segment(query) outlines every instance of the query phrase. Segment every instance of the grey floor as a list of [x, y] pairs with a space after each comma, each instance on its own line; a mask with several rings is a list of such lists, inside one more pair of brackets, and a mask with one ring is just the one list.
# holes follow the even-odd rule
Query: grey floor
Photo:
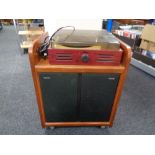
[[155, 79], [149, 75], [130, 65], [129, 71], [119, 106], [114, 124], [112, 128], [105, 129], [101, 129], [96, 127], [64, 127], [58, 128], [51, 130], [42, 129], [40, 123], [39, 115], [36, 102], [34, 90], [33, 83], [31, 75], [29, 62], [27, 54], [23, 55], [19, 49], [19, 46], [17, 40], [17, 36], [13, 27], [11, 26], [6, 26], [0, 33], [0, 134], [25, 134], [39, 134], [37, 135], [47, 134], [56, 135], [54, 134], [63, 135], [73, 134], [80, 135], [89, 135], [91, 134], [96, 135], [131, 134], [155, 134]]

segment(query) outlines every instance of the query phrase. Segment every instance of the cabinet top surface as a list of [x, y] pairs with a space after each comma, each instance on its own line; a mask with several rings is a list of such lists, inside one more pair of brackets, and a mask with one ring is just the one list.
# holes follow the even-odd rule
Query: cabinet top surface
[[40, 72], [47, 71], [66, 71], [66, 72], [68, 71], [75, 72], [73, 71], [78, 72], [105, 72], [120, 73], [124, 71], [125, 67], [123, 65], [113, 66], [99, 66], [83, 65], [53, 65], [49, 64], [48, 60], [41, 59], [38, 64], [35, 65], [35, 68], [37, 72], [42, 71]]

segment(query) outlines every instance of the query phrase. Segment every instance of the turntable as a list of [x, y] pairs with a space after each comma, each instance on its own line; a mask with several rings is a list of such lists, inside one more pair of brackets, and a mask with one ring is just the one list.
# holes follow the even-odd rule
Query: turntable
[[48, 49], [48, 59], [50, 64], [79, 65], [119, 65], [121, 61], [122, 55], [122, 49], [120, 48], [120, 44], [116, 37], [104, 30], [75, 30], [63, 29], [56, 34], [55, 35], [53, 41], [52, 41], [50, 46]]

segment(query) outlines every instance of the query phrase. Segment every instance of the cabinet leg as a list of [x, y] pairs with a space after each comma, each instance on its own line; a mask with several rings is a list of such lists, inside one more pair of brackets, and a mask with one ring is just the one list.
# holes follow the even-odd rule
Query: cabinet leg
[[49, 127], [46, 127], [47, 130], [54, 130], [56, 128], [53, 126]]
[[106, 126], [100, 126], [101, 129], [105, 129], [109, 127]]

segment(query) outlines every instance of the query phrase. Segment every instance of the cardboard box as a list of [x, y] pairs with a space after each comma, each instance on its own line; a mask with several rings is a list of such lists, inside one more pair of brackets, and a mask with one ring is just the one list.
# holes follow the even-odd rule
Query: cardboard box
[[140, 48], [154, 52], [155, 52], [155, 26], [153, 25], [151, 25], [147, 24], [144, 28], [142, 32], [141, 39], [142, 39], [141, 43]]
[[155, 42], [155, 26], [154, 25], [150, 25], [149, 24], [145, 25], [143, 30], [142, 33], [141, 37], [143, 40], [147, 40], [151, 42]]
[[140, 46], [140, 48], [150, 51], [151, 51], [155, 53], [155, 42], [151, 42], [146, 40], [142, 40]]
[[155, 43], [151, 42], [150, 43], [149, 51], [151, 51], [155, 53]]
[[147, 50], [148, 50], [149, 42], [150, 41], [145, 40], [141, 40], [140, 48]]

